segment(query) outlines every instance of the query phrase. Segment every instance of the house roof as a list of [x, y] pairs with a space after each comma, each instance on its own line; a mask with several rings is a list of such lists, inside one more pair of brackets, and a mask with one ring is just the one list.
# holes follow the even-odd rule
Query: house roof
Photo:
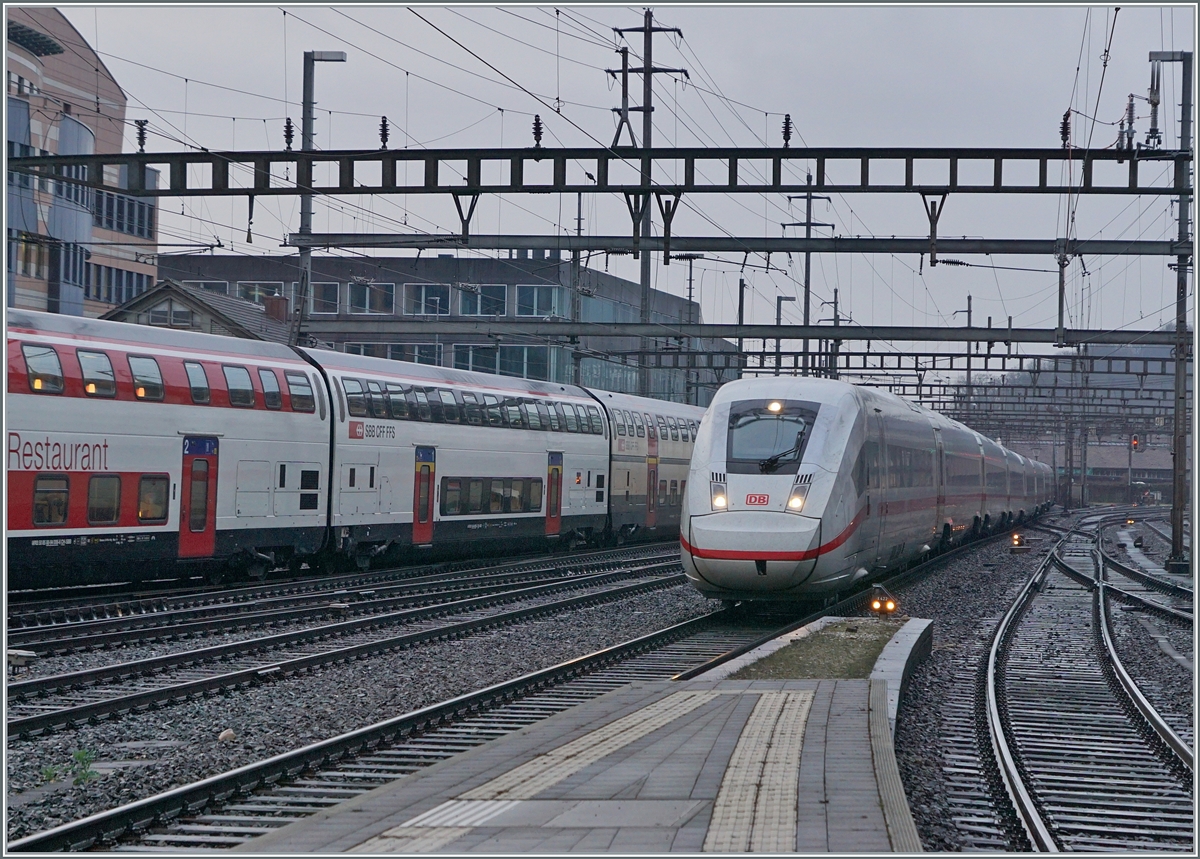
[[161, 302], [166, 297], [174, 298], [193, 310], [213, 317], [223, 327], [240, 337], [283, 343], [287, 343], [289, 336], [289, 326], [267, 314], [264, 307], [254, 302], [197, 287], [187, 286], [168, 279], [159, 282], [156, 286], [102, 315], [102, 319], [133, 321], [129, 317], [145, 311]]

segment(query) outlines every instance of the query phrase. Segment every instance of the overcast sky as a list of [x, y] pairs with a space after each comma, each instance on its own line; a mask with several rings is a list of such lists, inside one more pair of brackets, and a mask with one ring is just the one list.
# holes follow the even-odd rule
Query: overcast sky
[[[161, 7], [141, 5], [62, 8], [100, 54], [129, 98], [128, 120], [150, 120], [149, 150], [178, 150], [184, 141], [211, 149], [282, 149], [284, 116], [299, 124], [302, 60], [304, 50], [345, 50], [347, 63], [317, 65], [317, 148], [377, 148], [380, 115], [391, 122], [391, 148], [530, 146], [533, 113], [542, 115], [548, 146], [611, 144], [621, 90], [603, 70], [620, 67], [613, 28], [640, 26], [642, 6], [419, 6], [357, 6]], [[691, 76], [656, 75], [654, 145], [780, 145], [783, 114], [790, 112], [797, 132], [791, 145], [1058, 147], [1061, 115], [1073, 107], [1076, 143], [1111, 147], [1130, 92], [1145, 97], [1150, 80], [1150, 50], [1193, 50], [1194, 12], [1191, 6], [944, 7], [660, 6], [653, 6], [657, 23], [683, 32], [656, 36], [654, 64], [688, 70]], [[973, 295], [976, 322], [1048, 327], [1055, 322], [1057, 276], [1052, 258], [993, 258], [990, 263], [1048, 270], [1043, 272], [919, 265], [917, 256], [874, 255], [813, 257], [814, 320], [831, 315], [821, 304], [839, 287], [843, 314], [862, 324], [962, 325], [967, 292]], [[1150, 328], [1173, 319], [1175, 277], [1164, 258], [1106, 257], [1071, 264], [1071, 326]], [[288, 197], [257, 201], [253, 244], [246, 245], [246, 201], [164, 199], [161, 242], [220, 240], [239, 254], [279, 253], [282, 236], [298, 229], [298, 202]], [[939, 236], [1053, 239], [1066, 230], [1066, 200], [1060, 196], [951, 195], [939, 225]], [[450, 199], [391, 196], [317, 201], [314, 231], [445, 233], [459, 229]], [[803, 204], [791, 210], [785, 196], [685, 196], [672, 230], [676, 234], [779, 235], [781, 222], [803, 220]], [[925, 236], [928, 228], [919, 195], [843, 195], [814, 205], [814, 220], [837, 225], [817, 234]], [[1077, 202], [1074, 236], [1168, 240], [1177, 234], [1174, 203], [1161, 198], [1087, 197]], [[574, 230], [576, 199], [510, 195], [480, 200], [472, 231], [548, 234]], [[751, 256], [748, 321], [773, 321], [776, 295], [800, 295], [803, 260], [773, 256], [769, 272]], [[696, 264], [696, 282], [705, 321], [734, 321], [741, 255]], [[584, 232], [626, 235], [632, 227], [622, 198], [584, 199]], [[1167, 149], [1178, 145], [1180, 65], [1165, 64], [1160, 124]], [[679, 294], [686, 292], [687, 265], [662, 266], [655, 255], [655, 286]], [[609, 271], [637, 280], [637, 262], [613, 257]], [[1136, 101], [1138, 140], [1145, 140], [1150, 106]], [[640, 63], [641, 35], [631, 36], [631, 65]], [[785, 320], [800, 321], [799, 303], [784, 306]], [[632, 104], [640, 104], [640, 82], [634, 79]]]

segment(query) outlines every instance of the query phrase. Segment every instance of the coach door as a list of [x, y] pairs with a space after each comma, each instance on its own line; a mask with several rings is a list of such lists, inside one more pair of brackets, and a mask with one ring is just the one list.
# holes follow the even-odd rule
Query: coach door
[[646, 528], [655, 528], [657, 524], [658, 474], [659, 463], [658, 458], [659, 445], [654, 420], [649, 414], [645, 414], [647, 437], [647, 489]]
[[218, 440], [214, 437], [186, 436], [183, 441], [183, 461], [180, 498], [179, 558], [212, 557], [215, 553], [216, 496], [218, 467]]
[[946, 519], [946, 481], [944, 445], [940, 429], [934, 428], [935, 442], [935, 457], [934, 476], [936, 496], [936, 518], [935, 529], [939, 534]]
[[435, 447], [416, 447], [415, 452], [415, 464], [413, 530], [413, 545], [431, 545], [433, 540], [433, 523], [435, 475]]
[[563, 454], [559, 452], [549, 452], [548, 457], [548, 465], [546, 503], [546, 515], [545, 532], [546, 536], [559, 535], [561, 530], [561, 490], [563, 466]]

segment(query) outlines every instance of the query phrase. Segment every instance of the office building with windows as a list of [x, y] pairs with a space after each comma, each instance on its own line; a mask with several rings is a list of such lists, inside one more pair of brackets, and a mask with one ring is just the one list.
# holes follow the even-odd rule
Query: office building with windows
[[[344, 352], [534, 379], [572, 382], [577, 359], [581, 384], [609, 390], [636, 393], [638, 380], [637, 359], [638, 339], [604, 336], [603, 323], [640, 321], [641, 285], [585, 267], [579, 271], [579, 290], [572, 286], [571, 262], [550, 250], [507, 258], [459, 257], [449, 253], [430, 256], [362, 257], [314, 256], [304, 332], [311, 341]], [[159, 274], [192, 290], [199, 289], [260, 303], [275, 295], [286, 297], [289, 315], [295, 308], [299, 271], [298, 256], [247, 256], [192, 254], [161, 259]], [[706, 405], [717, 385], [736, 375], [734, 347], [725, 341], [693, 342], [668, 335], [673, 323], [702, 321], [697, 304], [659, 290], [652, 293], [651, 321], [664, 324], [664, 338], [657, 338], [653, 348], [683, 352], [689, 348], [730, 353], [726, 370], [652, 369], [651, 394], [662, 399]], [[395, 332], [394, 321], [432, 321], [451, 319], [541, 321], [577, 319], [596, 324], [597, 333], [573, 345], [551, 337], [439, 336]]]
[[[7, 172], [7, 306], [95, 317], [154, 285], [157, 221], [155, 201], [149, 198], [136, 198], [113, 191], [95, 191], [70, 182]], [[126, 97], [100, 58], [60, 12], [52, 7], [6, 8], [7, 61], [7, 155], [78, 155], [121, 152], [124, 138]], [[114, 188], [127, 187], [122, 168], [105, 177]], [[68, 168], [65, 178], [82, 178], [82, 168]], [[157, 185], [157, 171], [147, 170], [147, 186]]]

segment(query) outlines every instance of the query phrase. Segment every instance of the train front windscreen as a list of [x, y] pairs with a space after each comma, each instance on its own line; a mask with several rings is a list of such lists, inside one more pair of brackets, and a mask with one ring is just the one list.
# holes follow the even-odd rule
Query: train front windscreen
[[795, 473], [810, 439], [820, 405], [816, 403], [773, 399], [737, 401], [731, 406], [727, 439], [727, 471], [734, 473], [768, 474], [783, 473]]

